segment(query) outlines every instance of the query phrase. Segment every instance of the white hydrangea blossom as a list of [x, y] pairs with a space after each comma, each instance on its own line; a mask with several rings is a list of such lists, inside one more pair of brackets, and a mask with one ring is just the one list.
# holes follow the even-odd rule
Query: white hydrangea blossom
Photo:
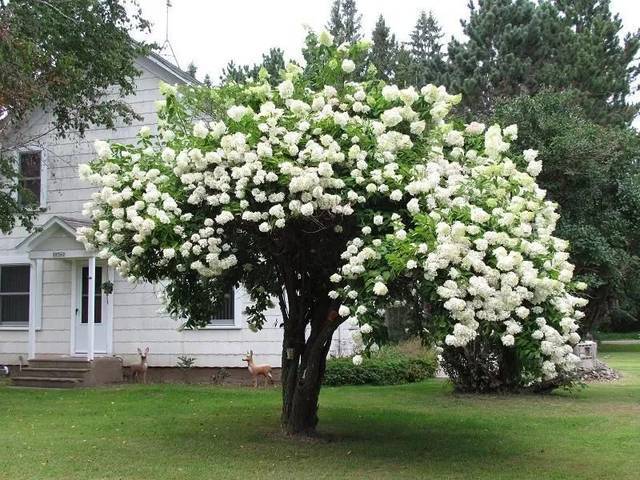
[[356, 66], [354, 62], [352, 60], [348, 59], [344, 59], [341, 66], [342, 70], [346, 73], [351, 73], [355, 70]]

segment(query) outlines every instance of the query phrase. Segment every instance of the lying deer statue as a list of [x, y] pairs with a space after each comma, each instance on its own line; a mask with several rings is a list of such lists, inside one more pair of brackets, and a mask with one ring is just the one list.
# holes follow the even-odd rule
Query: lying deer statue
[[254, 388], [257, 388], [258, 384], [258, 377], [263, 376], [265, 380], [265, 387], [267, 382], [273, 385], [273, 378], [271, 374], [272, 366], [267, 364], [256, 365], [253, 360], [253, 351], [251, 350], [242, 360], [247, 362], [249, 372], [253, 378], [254, 384]]
[[146, 383], [146, 376], [148, 368], [147, 357], [149, 351], [149, 347], [145, 347], [144, 353], [139, 347], [137, 350], [140, 357], [140, 363], [130, 365], [130, 376], [132, 381], [137, 379], [138, 383], [142, 378], [142, 383]]

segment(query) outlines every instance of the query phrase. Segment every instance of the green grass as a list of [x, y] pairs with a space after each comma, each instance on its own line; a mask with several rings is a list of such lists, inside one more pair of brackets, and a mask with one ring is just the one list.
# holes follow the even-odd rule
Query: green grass
[[640, 343], [632, 344], [623, 344], [603, 343], [599, 343], [598, 348], [599, 352], [631, 352], [640, 354]]
[[586, 389], [543, 396], [517, 395], [454, 395], [446, 382], [436, 380], [394, 387], [343, 387], [322, 389], [320, 411], [323, 440], [303, 442], [282, 437], [278, 429], [279, 395], [277, 390], [160, 385], [66, 391], [31, 391], [0, 387], [0, 478], [5, 479], [303, 479], [616, 479], [637, 479], [640, 471], [640, 354], [629, 353], [603, 353], [604, 360], [623, 372], [624, 378], [617, 383], [589, 385]]
[[627, 332], [623, 333], [615, 332], [597, 332], [594, 337], [598, 340], [640, 340], [640, 332]]

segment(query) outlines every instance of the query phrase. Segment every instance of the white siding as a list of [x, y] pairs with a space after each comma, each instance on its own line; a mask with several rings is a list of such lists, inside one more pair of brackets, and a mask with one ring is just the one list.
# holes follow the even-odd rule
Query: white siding
[[37, 348], [43, 353], [68, 354], [70, 337], [71, 273], [71, 265], [69, 261], [49, 259], [43, 262], [42, 309], [42, 330], [37, 333]]
[[279, 366], [282, 337], [282, 331], [278, 326], [280, 318], [276, 309], [267, 313], [268, 321], [263, 330], [255, 333], [248, 329], [242, 313], [247, 304], [248, 296], [244, 290], [240, 289], [235, 292], [236, 328], [221, 329], [223, 328], [177, 331], [181, 323], [158, 311], [160, 307], [155, 291], [161, 287], [147, 284], [133, 285], [117, 277], [114, 292], [114, 344], [119, 354], [128, 359], [133, 359], [137, 348], [149, 346], [150, 350], [149, 364], [160, 366], [175, 366], [179, 355], [196, 357], [196, 366], [243, 366], [242, 357], [251, 348], [258, 359]]
[[[113, 295], [108, 298], [113, 302], [113, 354], [124, 357], [128, 364], [136, 359], [136, 348], [149, 346], [150, 350], [149, 362], [151, 366], [175, 366], [179, 355], [196, 357], [196, 366], [243, 366], [242, 356], [252, 348], [258, 361], [280, 366], [282, 331], [279, 327], [280, 317], [278, 308], [268, 312], [265, 328], [256, 334], [250, 331], [242, 314], [249, 300], [246, 292], [239, 290], [235, 297], [236, 329], [211, 329], [178, 331], [179, 323], [160, 312], [156, 291], [160, 287], [147, 284], [133, 285], [116, 276]], [[129, 126], [124, 125], [115, 131], [99, 128], [87, 131], [84, 140], [73, 136], [63, 139], [47, 134], [38, 143], [47, 151], [48, 173], [48, 209], [37, 222], [42, 225], [53, 215], [81, 218], [82, 205], [89, 199], [93, 189], [78, 178], [77, 164], [88, 162], [93, 156], [92, 142], [96, 139], [108, 139], [115, 142], [132, 143], [141, 125], [156, 126], [155, 102], [161, 98], [158, 87], [161, 80], [174, 83], [175, 78], [148, 60], [142, 60], [139, 65], [142, 74], [137, 83], [136, 95], [128, 99], [134, 110], [145, 118]], [[42, 330], [37, 332], [37, 353], [69, 354], [71, 346], [71, 305], [72, 265], [70, 261], [46, 259], [44, 263], [42, 314]], [[27, 356], [27, 331], [0, 330], [0, 363], [17, 363], [19, 355]], [[0, 259], [16, 255], [15, 246], [28, 235], [22, 228], [18, 228], [10, 235], [0, 235]], [[21, 134], [28, 138], [48, 131], [50, 119], [46, 113], [36, 113]], [[350, 351], [348, 328], [344, 325], [334, 339], [334, 353]], [[53, 248], [66, 242], [62, 234], [53, 237], [37, 249]]]

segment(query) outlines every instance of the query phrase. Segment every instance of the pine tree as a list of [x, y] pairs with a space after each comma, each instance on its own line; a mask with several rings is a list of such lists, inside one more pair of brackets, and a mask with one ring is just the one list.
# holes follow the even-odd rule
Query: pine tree
[[334, 0], [330, 12], [330, 16], [326, 26], [326, 28], [334, 37], [335, 40], [342, 34], [343, 28], [341, 10], [342, 0]]
[[342, 6], [343, 24], [343, 37], [342, 41], [352, 43], [362, 39], [361, 30], [361, 24], [362, 16], [358, 11], [355, 0], [343, 0]]
[[243, 83], [251, 76], [251, 67], [247, 65], [236, 65], [234, 61], [231, 59], [223, 69], [220, 79], [222, 83], [232, 82]]
[[334, 36], [334, 41], [338, 44], [345, 42], [353, 43], [361, 39], [361, 24], [362, 16], [358, 11], [355, 0], [334, 0], [331, 8], [329, 20], [326, 27], [329, 32]]
[[267, 53], [263, 54], [262, 64], [254, 67], [259, 71], [261, 67], [264, 67], [270, 77], [269, 78], [271, 82], [277, 82], [280, 80], [279, 73], [285, 67], [284, 52], [281, 48], [271, 48]]
[[576, 88], [585, 93], [581, 103], [587, 114], [601, 123], [604, 121], [616, 124], [629, 124], [638, 112], [638, 105], [628, 105], [628, 96], [633, 93], [632, 86], [640, 73], [640, 66], [637, 65], [640, 46], [640, 31], [627, 34], [621, 43], [620, 34], [623, 27], [620, 17], [611, 13], [610, 0], [555, 0], [554, 4], [559, 11], [566, 27], [573, 31], [572, 40], [566, 44], [564, 59], [567, 63], [568, 71], [567, 81]]
[[430, 83], [444, 83], [446, 64], [442, 50], [443, 46], [441, 42], [443, 35], [441, 28], [431, 11], [427, 16], [426, 11], [422, 11], [413, 30], [410, 35], [410, 40], [408, 44], [412, 62], [412, 71], [411, 76], [414, 84], [420, 86]]
[[410, 85], [414, 85], [413, 79], [415, 75], [415, 71], [413, 62], [410, 51], [401, 45], [397, 49], [395, 53], [395, 69], [394, 80], [397, 85], [404, 88]]
[[246, 82], [250, 79], [257, 79], [261, 68], [264, 68], [269, 75], [269, 82], [277, 82], [280, 80], [279, 71], [285, 68], [284, 51], [279, 48], [271, 48], [268, 52], [263, 54], [261, 63], [252, 65], [237, 65], [231, 60], [224, 69], [220, 78], [223, 83], [233, 81], [240, 83]]
[[542, 10], [537, 10], [535, 4], [529, 0], [520, 0], [516, 2], [509, 0], [484, 0], [477, 5], [472, 1], [469, 5], [471, 11], [469, 20], [462, 22], [464, 32], [469, 39], [465, 44], [453, 39], [449, 45], [448, 51], [451, 68], [449, 85], [450, 89], [463, 94], [463, 105], [467, 110], [482, 115], [490, 115], [497, 98], [514, 96], [524, 93], [533, 93], [537, 83], [535, 72], [538, 67], [544, 68], [549, 59], [545, 55], [545, 43], [542, 26], [554, 20], [556, 29], [560, 27], [553, 14], [540, 18]]
[[195, 63], [193, 62], [194, 61], [190, 62], [186, 70], [186, 74], [187, 72], [191, 77], [196, 78], [197, 71], [197, 67]]
[[382, 15], [380, 15], [377, 21], [374, 29], [372, 33], [372, 45], [369, 56], [369, 62], [375, 66], [378, 72], [379, 77], [385, 80], [390, 80], [394, 75], [396, 64], [396, 56], [398, 48], [398, 44], [394, 34], [391, 34], [390, 29], [387, 25]]
[[464, 43], [454, 40], [449, 44], [450, 74], [449, 87], [463, 93], [463, 107], [478, 114], [490, 115], [497, 100], [522, 94], [533, 95], [546, 86], [559, 91], [568, 88], [576, 89], [580, 94], [577, 98], [589, 118], [600, 123], [630, 124], [638, 110], [637, 106], [628, 104], [631, 88], [640, 73], [639, 68], [633, 65], [640, 47], [640, 33], [629, 34], [621, 42], [619, 34], [623, 26], [620, 17], [611, 14], [609, 0], [556, 0], [538, 3], [530, 0], [485, 0], [470, 3], [470, 19], [463, 23], [464, 32], [469, 39]]

